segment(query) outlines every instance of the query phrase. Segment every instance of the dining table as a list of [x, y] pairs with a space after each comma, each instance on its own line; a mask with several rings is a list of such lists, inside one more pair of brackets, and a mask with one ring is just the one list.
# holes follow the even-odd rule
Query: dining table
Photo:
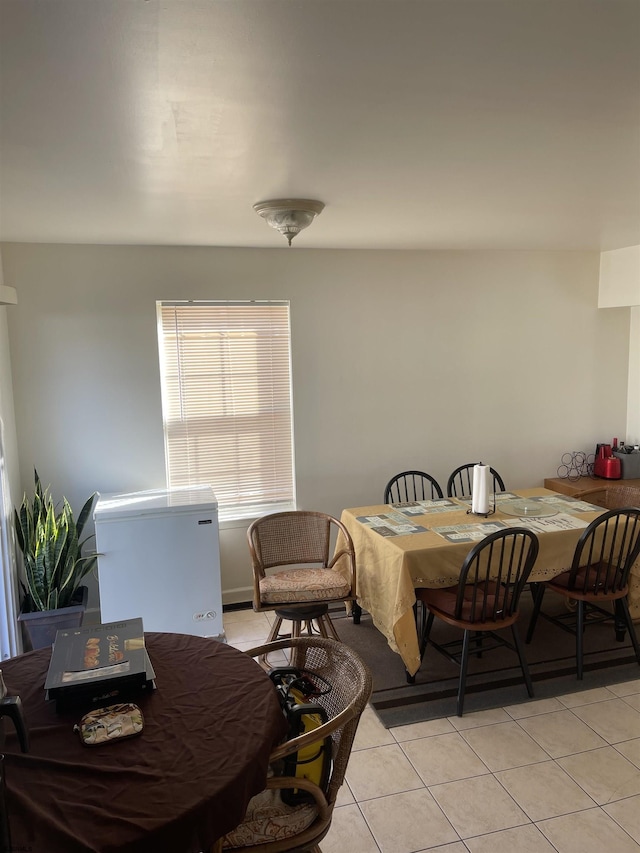
[[95, 746], [84, 745], [75, 727], [86, 709], [78, 708], [57, 712], [55, 702], [46, 700], [44, 685], [52, 648], [30, 652], [2, 662], [2, 673], [9, 694], [20, 696], [29, 736], [29, 751], [23, 754], [15, 732], [6, 727], [3, 747], [5, 792], [12, 850], [33, 853], [189, 853], [221, 849], [221, 838], [242, 821], [249, 799], [265, 788], [270, 752], [286, 733], [287, 725], [270, 678], [253, 658], [217, 639], [170, 633], [145, 633], [145, 643], [155, 674], [155, 689], [134, 698], [142, 713], [144, 726], [140, 735]]
[[[415, 589], [420, 587], [437, 588], [455, 586], [465, 557], [473, 546], [495, 530], [518, 526], [533, 530], [539, 538], [539, 553], [529, 579], [533, 583], [548, 580], [570, 567], [578, 539], [588, 524], [607, 510], [572, 497], [539, 487], [491, 495], [490, 515], [477, 515], [471, 512], [471, 497], [449, 498], [384, 505], [375, 505], [343, 509], [341, 519], [354, 542], [357, 570], [357, 603], [369, 613], [375, 626], [384, 634], [391, 649], [400, 655], [410, 680], [418, 670], [421, 663], [415, 611], [416, 600]], [[632, 569], [640, 579], [640, 564]]]

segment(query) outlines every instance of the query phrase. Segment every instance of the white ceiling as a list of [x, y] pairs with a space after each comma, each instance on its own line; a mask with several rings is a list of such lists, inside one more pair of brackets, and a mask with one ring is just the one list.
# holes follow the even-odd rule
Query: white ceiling
[[607, 250], [640, 243], [640, 0], [0, 0], [0, 206], [0, 241], [286, 247], [286, 240], [253, 212], [253, 203], [277, 197], [315, 197], [327, 205], [322, 215], [294, 241], [293, 248], [559, 248]]

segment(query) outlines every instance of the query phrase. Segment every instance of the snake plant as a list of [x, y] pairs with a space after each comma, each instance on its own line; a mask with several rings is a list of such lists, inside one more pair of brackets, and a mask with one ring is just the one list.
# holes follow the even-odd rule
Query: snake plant
[[35, 473], [35, 491], [31, 501], [25, 494], [20, 510], [14, 510], [15, 527], [18, 544], [22, 553], [26, 585], [23, 611], [47, 611], [70, 606], [74, 595], [83, 577], [95, 566], [98, 556], [96, 552], [83, 556], [83, 548], [92, 536], [81, 541], [82, 532], [96, 497], [95, 493], [86, 501], [76, 521], [70, 503], [63, 497], [60, 509], [56, 507], [49, 488], [43, 489], [36, 469]]

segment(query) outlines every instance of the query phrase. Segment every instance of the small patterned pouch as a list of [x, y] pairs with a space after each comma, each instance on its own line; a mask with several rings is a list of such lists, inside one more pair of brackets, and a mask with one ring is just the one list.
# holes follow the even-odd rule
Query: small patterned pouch
[[123, 703], [93, 710], [81, 718], [80, 723], [74, 726], [74, 730], [80, 734], [82, 741], [86, 746], [100, 745], [117, 740], [135, 736], [142, 732], [144, 725], [143, 715], [139, 707], [131, 703]]

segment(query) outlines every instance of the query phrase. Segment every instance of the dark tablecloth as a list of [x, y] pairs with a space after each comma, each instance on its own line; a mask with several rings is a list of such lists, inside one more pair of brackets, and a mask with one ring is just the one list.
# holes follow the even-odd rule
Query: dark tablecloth
[[96, 747], [85, 747], [73, 728], [82, 712], [56, 713], [54, 702], [46, 702], [43, 687], [50, 656], [50, 649], [28, 653], [1, 664], [9, 694], [21, 695], [30, 736], [30, 752], [22, 755], [11, 724], [6, 722], [5, 758], [6, 790], [13, 849], [30, 853], [139, 853], [199, 853], [241, 822], [249, 799], [264, 788], [269, 752], [285, 735], [286, 726], [272, 684], [256, 662], [239, 651], [215, 640], [176, 634], [147, 633], [145, 642], [156, 673], [157, 690], [135, 700], [144, 713], [145, 727], [141, 736]]

